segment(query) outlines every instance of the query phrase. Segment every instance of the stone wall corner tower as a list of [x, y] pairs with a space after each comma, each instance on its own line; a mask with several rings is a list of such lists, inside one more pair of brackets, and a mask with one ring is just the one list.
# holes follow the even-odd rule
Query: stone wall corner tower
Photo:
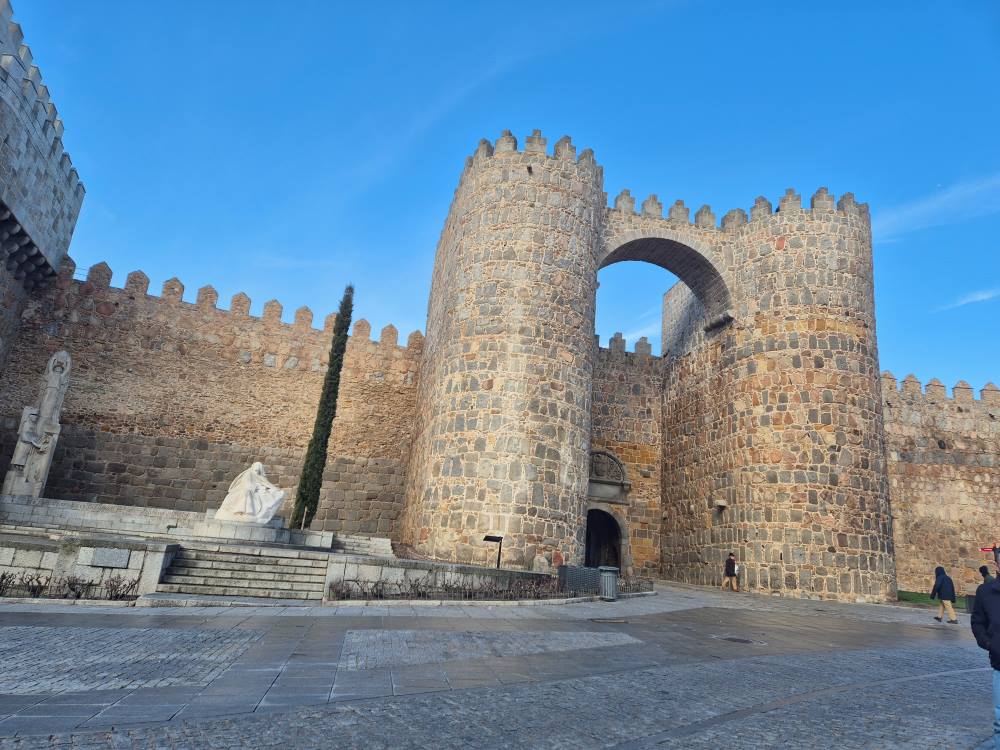
[[66, 255], [85, 192], [76, 170], [62, 144], [63, 124], [29, 48], [24, 42], [21, 28], [12, 18], [13, 12], [8, 0], [0, 0], [0, 370], [2, 374], [10, 342], [13, 338], [28, 295], [40, 286], [53, 280]]

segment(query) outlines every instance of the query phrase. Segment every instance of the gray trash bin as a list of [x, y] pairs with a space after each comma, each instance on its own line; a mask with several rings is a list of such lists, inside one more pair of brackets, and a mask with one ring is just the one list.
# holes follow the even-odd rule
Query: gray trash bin
[[600, 575], [600, 598], [604, 601], [615, 601], [618, 597], [618, 580], [619, 568], [608, 566], [602, 566], [598, 568]]

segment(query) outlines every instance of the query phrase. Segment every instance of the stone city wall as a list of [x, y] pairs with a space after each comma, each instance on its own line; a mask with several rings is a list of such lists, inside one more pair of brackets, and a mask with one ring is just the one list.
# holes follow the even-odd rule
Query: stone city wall
[[977, 568], [985, 564], [993, 568], [992, 555], [978, 550], [1000, 540], [1000, 390], [990, 383], [980, 391], [980, 398], [975, 400], [972, 388], [962, 380], [954, 386], [950, 397], [942, 383], [934, 378], [924, 386], [911, 374], [899, 384], [891, 373], [882, 373], [883, 405], [888, 452], [898, 583], [900, 590], [930, 591], [935, 566], [943, 565], [954, 580], [959, 594], [972, 590], [982, 581]]
[[651, 356], [649, 343], [643, 337], [636, 344], [634, 353], [625, 351], [626, 343], [619, 333], [610, 340], [608, 349], [597, 349], [593, 386], [591, 451], [602, 450], [614, 454], [624, 465], [630, 487], [625, 505], [590, 500], [587, 507], [603, 510], [615, 517], [622, 532], [623, 567], [633, 569], [638, 575], [653, 576], [659, 574], [662, 518], [661, 499], [661, 446], [663, 377], [660, 358]]
[[6, 264], [0, 262], [0, 379], [4, 376], [5, 364], [9, 348], [15, 336], [20, 324], [20, 317], [28, 297], [28, 293], [21, 282], [13, 277], [13, 273], [6, 268]]
[[401, 536], [401, 522], [407, 465], [412, 439], [423, 337], [419, 331], [411, 333], [404, 348], [398, 345], [396, 328], [390, 325], [381, 330], [379, 342], [369, 341], [369, 324], [362, 320], [355, 324], [342, 371], [337, 411], [330, 443], [320, 502], [312, 528], [345, 533], [389, 537], [399, 542]]
[[[300, 307], [292, 324], [281, 322], [282, 306], [275, 300], [265, 304], [263, 318], [249, 316], [250, 300], [245, 294], [234, 295], [228, 311], [216, 308], [218, 294], [211, 286], [200, 289], [195, 304], [183, 301], [184, 287], [176, 278], [165, 282], [161, 296], [148, 295], [148, 278], [141, 272], [130, 273], [123, 289], [110, 287], [111, 270], [103, 263], [90, 268], [85, 281], [73, 280], [74, 264], [68, 257], [56, 281], [36, 294], [26, 306], [0, 389], [0, 472], [9, 461], [21, 408], [37, 401], [39, 377], [51, 352], [66, 348], [74, 362], [62, 416], [63, 432], [57, 448], [46, 494], [55, 498], [92, 500], [196, 511], [219, 506], [232, 479], [255, 459], [264, 462], [271, 479], [287, 490], [291, 501], [312, 427], [328, 356], [334, 315], [327, 316], [323, 331], [312, 328], [312, 311]], [[402, 361], [405, 348], [368, 342], [368, 324], [359, 320], [347, 354], [341, 391], [345, 408], [333, 430], [356, 435], [369, 427], [351, 424], [354, 418], [368, 422], [371, 414], [351, 405], [367, 387], [363, 371], [372, 360], [368, 344]], [[398, 421], [371, 428], [372, 440], [347, 454], [354, 466], [348, 481], [364, 486], [382, 481], [384, 467], [359, 461], [389, 442], [386, 432], [405, 420], [405, 410], [399, 410]], [[333, 438], [331, 451], [353, 443]], [[351, 495], [355, 511], [362, 512], [361, 497]]]

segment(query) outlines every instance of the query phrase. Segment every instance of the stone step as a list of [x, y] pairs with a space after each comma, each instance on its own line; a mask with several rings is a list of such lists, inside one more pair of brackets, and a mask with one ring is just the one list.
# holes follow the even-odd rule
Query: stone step
[[309, 583], [318, 583], [321, 587], [325, 580], [325, 573], [311, 574], [302, 574], [281, 570], [274, 570], [269, 572], [236, 570], [214, 568], [179, 566], [171, 564], [166, 575], [173, 576], [199, 577], [214, 580], [232, 579], [254, 581], [265, 581]]
[[394, 557], [391, 540], [384, 537], [371, 537], [355, 535], [334, 535], [333, 550], [350, 554], [362, 554], [385, 557]]
[[259, 581], [234, 578], [223, 578], [187, 575], [175, 575], [168, 571], [160, 584], [174, 584], [186, 586], [212, 586], [228, 588], [272, 590], [281, 593], [300, 591], [305, 592], [317, 592], [321, 597], [323, 592], [323, 581], [313, 582], [275, 581], [273, 589], [260, 586]]
[[156, 592], [140, 596], [135, 603], [135, 607], [294, 607], [307, 608], [316, 606], [320, 603], [313, 599], [293, 599], [269, 597], [229, 596], [214, 596], [198, 594], [182, 594]]
[[247, 576], [252, 576], [257, 574], [272, 573], [325, 577], [326, 566], [321, 567], [258, 563], [254, 564], [234, 562], [229, 560], [206, 560], [175, 557], [171, 563], [170, 567], [180, 569], [194, 569], [208, 571], [213, 570], [234, 572]]
[[231, 544], [208, 542], [189, 541], [185, 539], [182, 543], [182, 551], [192, 551], [210, 553], [232, 554], [256, 557], [290, 558], [301, 561], [307, 560], [320, 561], [325, 565], [330, 553], [323, 551], [312, 551], [299, 548], [284, 546]]
[[316, 601], [322, 600], [322, 592], [246, 587], [232, 587], [186, 583], [179, 584], [173, 583], [162, 583], [157, 586], [157, 592], [167, 594], [189, 594], [216, 597], [262, 597], [276, 599], [290, 599]]
[[179, 560], [210, 562], [216, 562], [254, 566], [267, 566], [282, 565], [320, 570], [325, 570], [328, 563], [328, 555], [324, 555], [322, 559], [296, 558], [268, 555], [250, 555], [239, 553], [216, 552], [193, 549], [185, 545], [178, 552], [174, 559]]

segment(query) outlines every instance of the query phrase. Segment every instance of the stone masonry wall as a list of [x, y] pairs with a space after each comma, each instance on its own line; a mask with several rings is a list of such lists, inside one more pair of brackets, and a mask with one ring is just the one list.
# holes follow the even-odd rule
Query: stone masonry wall
[[12, 273], [8, 271], [5, 264], [0, 263], [0, 378], [4, 377], [7, 354], [15, 336], [20, 324], [20, 317], [26, 303], [28, 294], [22, 283], [14, 278]]
[[[743, 562], [749, 587], [805, 596], [844, 599], [889, 599], [895, 594], [891, 523], [877, 356], [868, 210], [847, 193], [837, 205], [825, 189], [818, 190], [807, 210], [794, 190], [786, 192], [776, 213], [768, 200], [758, 197], [749, 217], [742, 210], [726, 213], [720, 233], [707, 206], [697, 212], [694, 230], [689, 228], [687, 211], [676, 204], [667, 222], [657, 218], [659, 202], [647, 198], [641, 216], [633, 217], [631, 201], [617, 201], [614, 220], [625, 225], [614, 235], [634, 245], [642, 235], [662, 238], [668, 251], [680, 241], [714, 263], [718, 278], [711, 279], [703, 264], [689, 257], [676, 271], [705, 305], [722, 310], [721, 282], [729, 289], [732, 315], [709, 313], [705, 340], [668, 364], [664, 408], [664, 496], [663, 569], [666, 576], [697, 583], [718, 582], [725, 554], [734, 550]], [[656, 261], [653, 244], [643, 239], [644, 259]], [[613, 242], [606, 247], [616, 256]]]
[[6, 262], [10, 269], [32, 284], [53, 277], [67, 251], [84, 195], [84, 188], [62, 143], [63, 125], [29, 47], [24, 44], [20, 26], [12, 21], [12, 10], [7, 0], [0, 0], [0, 261]]
[[[26, 305], [0, 388], [0, 415], [7, 436], [0, 439], [0, 467], [7, 465], [21, 408], [36, 401], [39, 377], [51, 352], [66, 348], [74, 362], [62, 417], [63, 429], [46, 494], [59, 499], [82, 499], [198, 511], [219, 505], [232, 478], [256, 459], [264, 462], [270, 477], [293, 495], [304, 451], [312, 431], [320, 388], [327, 362], [334, 315], [328, 316], [324, 330], [313, 329], [310, 309], [298, 309], [293, 325], [281, 322], [281, 304], [268, 301], [262, 318], [249, 316], [250, 298], [237, 293], [228, 311], [216, 309], [217, 294], [210, 286], [199, 290], [195, 304], [183, 301], [183, 285], [174, 278], [165, 283], [160, 297], [147, 294], [148, 279], [141, 271], [130, 274], [123, 289], [110, 287], [111, 271], [104, 263], [90, 268], [85, 282], [73, 280], [74, 264], [68, 258], [56, 281], [34, 295]], [[379, 445], [389, 444], [389, 427], [381, 428], [381, 442], [360, 443], [337, 433], [357, 435], [369, 428], [351, 423], [354, 418], [370, 423], [372, 415], [351, 402], [365, 397], [355, 356], [370, 362], [367, 346], [381, 346], [389, 358], [405, 358], [396, 344], [371, 345], [368, 324], [359, 320], [347, 354], [342, 397], [346, 405], [338, 420], [332, 447], [351, 445], [352, 470], [331, 481], [366, 487], [394, 474], [378, 464], [361, 463], [370, 448], [380, 460]], [[360, 514], [363, 498], [352, 495], [353, 511]]]
[[439, 242], [431, 291], [414, 441], [409, 473], [404, 537], [419, 553], [444, 561], [489, 564], [496, 550], [482, 540], [485, 534], [503, 534], [504, 566], [528, 570], [543, 556], [549, 564], [582, 559], [591, 421], [591, 392], [598, 222], [604, 206], [603, 173], [588, 149], [579, 155], [567, 136], [559, 140], [549, 155], [545, 139], [537, 130], [519, 151], [516, 139], [506, 130], [493, 146], [485, 139], [466, 163]]
[[599, 349], [595, 362], [592, 411], [593, 415], [591, 449], [611, 452], [624, 464], [630, 486], [627, 505], [589, 502], [588, 508], [598, 508], [615, 516], [622, 530], [625, 561], [638, 575], [655, 576], [660, 572], [661, 488], [662, 371], [660, 358], [651, 355], [649, 345], [643, 338], [638, 342], [634, 353], [625, 351], [625, 341], [618, 334], [610, 340], [610, 349]]
[[390, 325], [382, 330], [379, 342], [369, 341], [369, 324], [362, 320], [355, 324], [342, 371], [337, 413], [333, 428], [319, 506], [311, 528], [353, 534], [387, 536], [399, 542], [407, 464], [411, 445], [423, 338], [419, 331], [410, 335], [405, 348], [397, 345], [397, 329]]
[[[54, 499], [87, 501], [201, 512], [219, 507], [234, 477], [258, 459], [264, 463], [270, 481], [287, 490], [291, 499], [300, 476], [303, 457], [303, 449], [213, 442], [204, 439], [106, 432], [65, 423], [55, 450], [45, 496]], [[17, 435], [17, 420], [12, 417], [4, 417], [0, 431], [0, 477], [6, 473]]]
[[924, 386], [912, 375], [903, 380], [900, 387], [891, 373], [882, 373], [882, 385], [894, 525], [897, 576], [900, 590], [930, 591], [935, 566], [943, 565], [952, 577], [960, 594], [973, 589], [981, 580], [977, 567], [986, 564], [993, 568], [992, 555], [978, 550], [1000, 540], [1000, 390], [989, 383], [975, 400], [970, 386], [960, 380], [949, 396], [940, 380], [932, 380]]

